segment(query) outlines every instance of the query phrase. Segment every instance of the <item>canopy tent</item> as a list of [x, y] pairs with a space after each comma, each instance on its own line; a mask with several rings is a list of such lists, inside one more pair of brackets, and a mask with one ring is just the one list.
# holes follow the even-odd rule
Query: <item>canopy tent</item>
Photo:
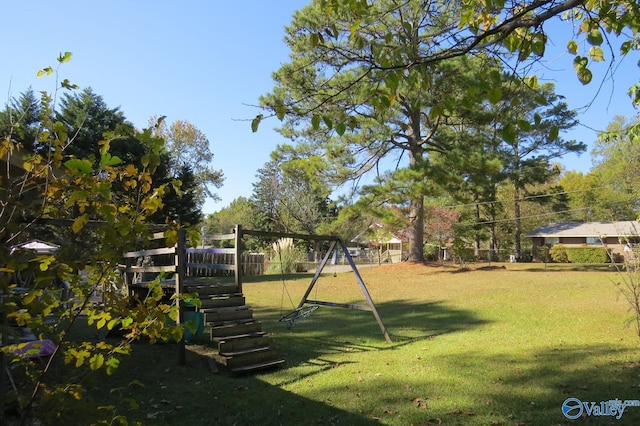
[[34, 250], [39, 253], [45, 254], [49, 254], [54, 253], [58, 250], [59, 246], [48, 243], [43, 241], [37, 240], [32, 240], [30, 241], [12, 246], [10, 251], [12, 253], [17, 250]]

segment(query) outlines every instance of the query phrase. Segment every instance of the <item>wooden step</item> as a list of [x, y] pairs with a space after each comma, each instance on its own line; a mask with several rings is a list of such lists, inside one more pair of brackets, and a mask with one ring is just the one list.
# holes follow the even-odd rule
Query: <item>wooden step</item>
[[229, 295], [223, 295], [217, 296], [205, 295], [201, 295], [200, 298], [201, 304], [199, 308], [200, 310], [219, 307], [237, 306], [241, 306], [245, 304], [245, 299], [242, 295], [234, 294]]
[[253, 319], [253, 311], [245, 306], [239, 306], [237, 307], [217, 308], [207, 309], [203, 310], [204, 316], [204, 323], [208, 325], [213, 325], [224, 324], [232, 321], [241, 320], [248, 320]]
[[265, 336], [267, 332], [261, 331], [256, 332], [252, 332], [243, 334], [235, 335], [222, 336], [213, 338], [212, 341], [217, 342], [223, 342], [239, 340], [247, 339], [257, 337]]
[[213, 354], [214, 358], [218, 364], [222, 365], [228, 368], [235, 368], [253, 364], [273, 361], [279, 359], [277, 352], [268, 346], [241, 351], [237, 351], [230, 354]]
[[224, 306], [215, 307], [207, 308], [203, 308], [199, 309], [200, 312], [207, 313], [223, 313], [239, 311], [243, 311], [247, 310], [252, 311], [250, 306], [243, 304], [244, 305]]
[[257, 371], [267, 369], [276, 368], [280, 366], [285, 363], [284, 359], [279, 358], [270, 361], [266, 361], [242, 366], [235, 367], [228, 369], [232, 372], [237, 374], [244, 373], [248, 373], [253, 371]]
[[264, 331], [262, 334], [254, 336], [248, 335], [244, 335], [248, 337], [238, 339], [222, 340], [218, 342], [218, 351], [221, 353], [226, 354], [241, 350], [244, 350], [257, 347], [268, 346], [270, 343], [270, 339], [265, 335]]
[[219, 284], [190, 284], [186, 283], [184, 287], [185, 292], [192, 293], [197, 293], [201, 295], [205, 295], [238, 294], [238, 288], [235, 283]]
[[236, 335], [262, 331], [261, 323], [253, 320], [247, 321], [241, 321], [236, 323], [220, 325], [216, 325], [211, 327], [211, 338], [212, 340], [217, 337], [231, 336]]

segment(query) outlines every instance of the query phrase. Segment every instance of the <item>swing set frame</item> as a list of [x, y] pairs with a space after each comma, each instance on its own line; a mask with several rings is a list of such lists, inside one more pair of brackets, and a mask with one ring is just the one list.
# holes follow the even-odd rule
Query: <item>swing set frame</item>
[[[289, 238], [310, 241], [327, 241], [331, 244], [316, 271], [296, 309], [283, 317], [290, 328], [295, 322], [296, 312], [301, 313], [299, 319], [307, 318], [318, 306], [325, 306], [366, 311], [371, 311], [385, 339], [388, 343], [392, 342], [388, 331], [381, 318], [364, 282], [346, 245], [340, 236], [318, 235], [248, 230], [243, 229], [239, 224], [234, 229], [237, 253], [241, 253], [243, 237], [247, 235], [270, 238]], [[330, 257], [337, 247], [341, 249], [352, 270], [368, 305], [342, 303], [308, 299]], [[236, 264], [236, 276], [237, 284], [241, 288], [240, 268]]]

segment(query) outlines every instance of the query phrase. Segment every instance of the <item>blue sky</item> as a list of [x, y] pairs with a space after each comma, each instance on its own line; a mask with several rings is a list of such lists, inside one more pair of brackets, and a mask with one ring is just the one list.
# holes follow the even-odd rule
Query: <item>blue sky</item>
[[[188, 120], [206, 134], [215, 157], [213, 167], [223, 170], [226, 178], [223, 187], [217, 191], [222, 200], [218, 203], [206, 202], [204, 212], [209, 213], [226, 206], [238, 196], [250, 197], [257, 169], [269, 160], [269, 153], [284, 139], [272, 129], [278, 121], [264, 121], [257, 133], [251, 133], [249, 120], [259, 112], [255, 106], [259, 97], [272, 89], [271, 73], [288, 60], [289, 51], [283, 42], [284, 26], [290, 22], [293, 12], [307, 4], [307, 0], [266, 1], [250, 0], [221, 1], [187, 0], [180, 2], [111, 0], [99, 2], [63, 0], [44, 2], [24, 2], [0, 0], [0, 14], [3, 18], [3, 64], [0, 68], [0, 101], [4, 103], [30, 86], [35, 90], [55, 90], [54, 78], [36, 78], [36, 72], [43, 67], [57, 64], [55, 59], [60, 52], [71, 51], [74, 59], [60, 68], [60, 76], [82, 87], [90, 86], [111, 107], [120, 107], [126, 117], [138, 127], [145, 127], [150, 116], [165, 115], [169, 122], [180, 119]], [[614, 78], [599, 84], [605, 75], [607, 64], [594, 64], [594, 83], [588, 86], [579, 84], [572, 67], [573, 57], [565, 53], [568, 36], [557, 26], [552, 26], [552, 43], [547, 52], [548, 66], [537, 68], [543, 79], [556, 82], [556, 91], [566, 97], [570, 107], [581, 111], [580, 119], [583, 124], [563, 137], [590, 143], [596, 138], [594, 130], [602, 130], [616, 114], [631, 116], [635, 113], [626, 94], [628, 87], [640, 78], [635, 58], [625, 58]], [[592, 164], [587, 152], [579, 157], [568, 157], [563, 161], [567, 169], [587, 172]], [[591, 108], [582, 109], [592, 101]]]

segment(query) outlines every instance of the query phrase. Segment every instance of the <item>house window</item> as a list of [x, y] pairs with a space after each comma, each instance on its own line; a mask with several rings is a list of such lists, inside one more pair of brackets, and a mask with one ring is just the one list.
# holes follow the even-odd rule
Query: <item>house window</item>
[[602, 245], [602, 240], [598, 237], [587, 237], [586, 240], [587, 245]]
[[544, 244], [548, 246], [552, 246], [558, 244], [559, 244], [559, 237], [545, 237], [544, 242]]

